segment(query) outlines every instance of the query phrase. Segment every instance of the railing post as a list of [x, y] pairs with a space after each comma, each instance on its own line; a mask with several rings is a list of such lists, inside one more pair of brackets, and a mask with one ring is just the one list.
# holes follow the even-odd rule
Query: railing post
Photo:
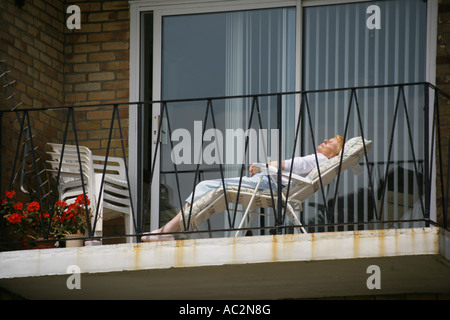
[[[2, 131], [3, 115], [3, 111], [0, 110], [0, 147], [2, 144]], [[2, 239], [4, 224], [4, 220], [3, 218], [4, 214], [1, 214], [0, 217], [0, 240]], [[0, 183], [1, 181], [2, 183], [2, 170], [1, 168], [3, 167], [2, 164], [2, 153], [0, 149]], [[0, 186], [0, 189], [1, 195], [3, 191]]]
[[429, 226], [430, 212], [430, 196], [431, 188], [429, 172], [430, 163], [429, 152], [429, 119], [429, 85], [427, 82], [424, 86], [424, 97], [425, 101], [424, 102], [424, 127], [425, 135], [424, 148], [425, 146], [424, 155], [424, 173], [425, 171], [424, 178], [425, 200], [425, 208], [424, 217], [427, 227]]
[[[142, 187], [142, 180], [137, 178], [136, 185], [136, 208], [135, 212], [136, 216], [134, 218], [136, 227], [135, 234], [141, 234], [143, 231], [143, 227], [142, 202], [143, 198]], [[142, 162], [143, 154], [142, 149], [143, 143], [141, 134], [137, 134], [137, 165], [138, 177], [143, 177], [143, 160]], [[145, 106], [143, 107], [142, 103], [137, 103], [137, 109], [138, 119], [143, 119], [144, 109], [145, 111]], [[137, 127], [138, 127], [137, 132], [143, 132], [143, 125], [142, 120], [138, 120]], [[140, 242], [140, 237], [136, 236], [136, 242]]]
[[282, 95], [278, 93], [277, 98], [277, 118], [278, 140], [278, 163], [277, 186], [277, 217], [276, 222], [277, 230], [278, 234], [282, 234], [282, 200], [282, 177], [281, 173], [282, 169]]
[[[2, 127], [3, 121], [3, 111], [0, 110], [0, 147], [2, 144], [2, 131], [3, 125]], [[0, 167], [1, 169], [3, 167], [2, 164], [2, 153], [0, 150]], [[2, 170], [0, 169], [0, 184], [2, 181]], [[1, 230], [0, 232], [0, 239], [1, 237]], [[0, 187], [0, 192], [2, 192], [1, 188]], [[0, 185], [2, 185], [1, 183]], [[3, 222], [3, 219], [2, 220]]]
[[[450, 179], [450, 136], [448, 136], [448, 146], [447, 151], [448, 149], [447, 156], [447, 175], [446, 184], [447, 186], [446, 193], [442, 195], [443, 207], [443, 220], [444, 218], [443, 225], [446, 230], [448, 227], [448, 222], [447, 224], [448, 218], [448, 205], [449, 199]], [[445, 174], [444, 173], [444, 170], [442, 166], [441, 167], [441, 175]]]

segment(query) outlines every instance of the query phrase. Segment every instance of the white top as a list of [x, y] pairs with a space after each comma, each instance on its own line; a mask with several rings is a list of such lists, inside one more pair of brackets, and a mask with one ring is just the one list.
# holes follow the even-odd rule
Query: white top
[[[282, 172], [282, 185], [286, 186], [289, 182], [290, 170], [293, 162], [293, 169], [291, 178], [292, 178], [291, 182], [296, 181], [302, 181], [307, 183], [311, 183], [311, 181], [305, 178], [316, 166], [316, 160], [315, 153], [307, 156], [301, 157], [296, 157], [293, 159], [285, 160], [284, 168]], [[278, 168], [270, 166], [266, 167], [266, 164], [260, 163], [254, 163], [253, 166], [260, 168], [262, 173], [266, 175], [276, 175], [278, 171]], [[320, 153], [317, 153], [317, 157], [319, 165], [329, 159], [326, 156]]]
[[[284, 171], [290, 171], [292, 164], [293, 166], [292, 173], [300, 176], [305, 177], [316, 167], [316, 160], [315, 153], [307, 156], [301, 157], [296, 157], [293, 159], [285, 160]], [[318, 164], [320, 164], [328, 160], [326, 156], [320, 153], [317, 153]], [[282, 180], [283, 185], [287, 185], [289, 181], [288, 182], [288, 178], [283, 177]]]

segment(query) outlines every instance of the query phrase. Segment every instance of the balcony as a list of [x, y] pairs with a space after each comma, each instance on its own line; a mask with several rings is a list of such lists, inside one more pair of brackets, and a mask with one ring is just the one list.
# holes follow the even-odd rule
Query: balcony
[[[440, 114], [448, 108], [450, 96], [428, 83], [404, 84], [244, 96], [34, 109], [17, 108], [1, 112], [2, 128], [15, 128], [14, 132], [2, 130], [2, 164], [1, 179], [5, 191], [14, 190], [21, 202], [38, 201], [40, 221], [37, 232], [46, 241], [51, 235], [50, 221], [64, 186], [64, 168], [51, 156], [53, 143], [61, 147], [61, 155], [72, 147], [76, 179], [81, 182], [82, 197], [90, 195], [92, 217], [87, 220], [83, 241], [96, 240], [97, 245], [68, 248], [60, 238], [58, 248], [25, 250], [45, 241], [15, 238], [4, 219], [1, 231], [0, 287], [27, 298], [105, 299], [109, 298], [202, 299], [273, 299], [387, 295], [411, 293], [450, 293], [450, 243], [448, 230], [449, 174], [449, 137], [443, 135]], [[296, 211], [300, 224], [291, 221], [283, 201], [272, 201], [283, 196], [281, 187], [270, 191], [273, 207], [263, 210], [266, 215], [241, 228], [238, 223], [246, 209], [229, 203], [224, 213], [218, 213], [196, 231], [190, 228], [191, 214], [184, 215], [184, 230], [175, 233], [176, 241], [141, 243], [140, 235], [154, 228], [152, 203], [157, 201], [160, 207], [178, 211], [184, 199], [198, 182], [212, 177], [220, 179], [233, 173], [243, 176], [251, 159], [253, 143], [249, 134], [244, 138], [241, 151], [245, 161], [231, 164], [220, 160], [211, 165], [197, 160], [193, 151], [192, 161], [179, 162], [174, 156], [174, 131], [180, 128], [180, 111], [193, 105], [202, 111], [196, 116], [201, 122], [200, 150], [205, 150], [205, 132], [219, 133], [231, 128], [218, 120], [225, 110], [245, 110], [244, 122], [247, 132], [264, 130], [277, 132], [271, 148], [257, 154], [256, 158], [271, 153], [274, 160], [313, 152], [320, 139], [340, 132], [346, 141], [356, 136], [373, 143], [370, 147], [363, 142], [360, 158], [352, 170], [340, 170], [345, 153], [341, 153], [335, 177], [325, 185], [323, 174], [318, 173], [318, 190], [302, 203], [302, 209]], [[146, 110], [158, 110], [150, 137], [156, 141], [149, 155], [139, 148], [136, 156], [128, 153], [128, 112], [134, 108], [139, 115]], [[125, 170], [122, 199], [128, 199], [131, 208], [126, 214], [106, 205], [106, 188], [111, 172], [107, 164], [112, 158], [123, 159]], [[97, 166], [92, 175], [81, 174], [85, 146], [96, 156]], [[164, 181], [175, 191], [170, 198], [150, 192], [151, 187]], [[381, 288], [369, 288], [370, 266], [377, 266], [381, 272]], [[133, 157], [146, 157], [148, 164], [140, 171], [128, 165]], [[80, 272], [81, 289], [69, 289], [66, 280]], [[233, 237], [238, 230], [247, 236]], [[161, 208], [161, 225], [165, 217]], [[298, 234], [300, 226], [306, 233]], [[96, 181], [90, 188], [89, 179]]]

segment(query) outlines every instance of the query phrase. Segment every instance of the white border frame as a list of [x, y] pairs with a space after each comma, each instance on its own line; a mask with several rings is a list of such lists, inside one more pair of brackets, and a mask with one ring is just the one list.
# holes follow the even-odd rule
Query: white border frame
[[[426, 60], [426, 81], [434, 85], [436, 84], [436, 63], [437, 41], [438, 7], [438, 0], [428, 0], [427, 5], [427, 37]], [[436, 157], [433, 157], [433, 163], [430, 163], [434, 169], [430, 178], [431, 191], [430, 198], [430, 221], [437, 221], [436, 191], [436, 173], [437, 169], [436, 162]], [[429, 138], [430, 151], [436, 150], [436, 145], [432, 145], [432, 133], [431, 131], [433, 127], [433, 108], [429, 108], [429, 126], [431, 134]], [[434, 106], [434, 96], [432, 93], [429, 98], [429, 106]], [[435, 139], [436, 144], [437, 139]]]
[[[169, 15], [243, 10], [293, 6], [297, 7], [296, 40], [297, 59], [296, 64], [296, 90], [301, 91], [302, 69], [302, 22], [303, 7], [358, 2], [368, 2], [369, 0], [283, 0], [276, 1], [271, 0], [142, 0], [129, 2], [130, 8], [130, 84], [129, 96], [130, 102], [140, 101], [140, 41], [141, 37], [140, 22], [141, 13], [147, 11], [153, 11], [154, 15], [153, 54], [154, 58], [153, 65], [153, 101], [159, 100], [161, 91], [160, 83], [161, 75], [161, 24], [163, 15]], [[438, 0], [429, 0], [427, 4], [427, 42], [426, 65], [426, 81], [435, 85], [436, 71], [436, 59], [438, 4]], [[139, 133], [137, 124], [138, 120], [137, 108], [130, 106], [129, 115], [129, 155], [137, 155], [138, 148], [137, 139]], [[158, 228], [159, 222], [159, 197], [153, 197], [151, 209], [151, 230]], [[131, 183], [137, 186], [138, 176], [138, 160], [136, 156], [129, 156], [129, 174]], [[430, 218], [436, 220], [436, 195], [435, 184], [436, 174], [434, 169], [432, 179]], [[159, 174], [156, 175], [151, 188], [151, 194], [159, 194]], [[137, 200], [137, 190], [132, 189], [132, 197]], [[159, 157], [155, 166], [155, 172], [159, 173]], [[153, 110], [153, 117], [158, 116], [158, 111]], [[430, 108], [430, 122], [432, 119], [432, 108]]]
[[[161, 41], [162, 17], [166, 15], [174, 15], [228, 11], [234, 11], [283, 7], [297, 7], [297, 21], [301, 21], [301, 0], [284, 0], [280, 1], [266, 0], [185, 0], [172, 0], [166, 1], [156, 0], [130, 1], [130, 102], [140, 101], [140, 76], [139, 72], [140, 60], [140, 16], [142, 12], [153, 11], [153, 21], [154, 25], [153, 36], [153, 101], [159, 101], [161, 97]], [[130, 126], [129, 139], [129, 154], [137, 154], [138, 149], [137, 140], [138, 135], [137, 126], [132, 124], [139, 121], [136, 108], [130, 108], [129, 119]], [[296, 23], [296, 40], [296, 90], [300, 90], [301, 86], [301, 24]], [[151, 204], [150, 228], [153, 230], [159, 228], [159, 197], [153, 197]], [[138, 157], [130, 157], [130, 181], [138, 181]], [[151, 194], [159, 194], [159, 188], [160, 182], [158, 173], [160, 169], [159, 156], [155, 168], [155, 175], [152, 182]], [[152, 116], [155, 120], [159, 115], [159, 108], [153, 108]], [[151, 143], [154, 151], [155, 143], [153, 135]], [[133, 198], [137, 199], [137, 192], [133, 193]]]

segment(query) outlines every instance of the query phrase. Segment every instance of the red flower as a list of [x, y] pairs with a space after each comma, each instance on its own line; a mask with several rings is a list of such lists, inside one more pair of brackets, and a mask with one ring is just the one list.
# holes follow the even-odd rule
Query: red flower
[[23, 203], [19, 202], [18, 202], [14, 204], [13, 207], [14, 209], [18, 211], [22, 211], [23, 209]]
[[39, 203], [35, 201], [34, 201], [29, 204], [28, 203], [27, 209], [29, 212], [38, 211], [39, 211], [40, 207]]
[[71, 203], [73, 204], [68, 205], [68, 210], [65, 212], [68, 213], [73, 210], [74, 211], [75, 211], [77, 207], [76, 203]]
[[10, 199], [12, 199], [16, 193], [14, 190], [12, 191], [6, 191], [6, 197]]
[[6, 191], [6, 198], [0, 200], [0, 210], [6, 222], [11, 225], [11, 230], [20, 236], [34, 238], [38, 237], [41, 229], [41, 221], [48, 225], [49, 231], [53, 234], [61, 236], [78, 232], [84, 233], [87, 227], [86, 219], [91, 219], [86, 216], [90, 214], [90, 209], [86, 212], [85, 205], [90, 205], [90, 200], [83, 194], [78, 196], [75, 202], [70, 204], [61, 200], [55, 203], [53, 215], [50, 222], [50, 215], [48, 211], [43, 211], [39, 202], [33, 201], [28, 204], [15, 200], [16, 191]]
[[[76, 199], [76, 203], [82, 205], [86, 204], [85, 203], [85, 199], [84, 194], [80, 194]], [[88, 197], [86, 195], [87, 205], [90, 205], [90, 201]]]
[[7, 219], [10, 223], [14, 224], [22, 222], [21, 221], [23, 216], [17, 213], [14, 213], [10, 215]]
[[64, 201], [60, 200], [61, 201], [56, 202], [56, 206], [61, 207], [66, 207], [67, 205], [68, 204]]

